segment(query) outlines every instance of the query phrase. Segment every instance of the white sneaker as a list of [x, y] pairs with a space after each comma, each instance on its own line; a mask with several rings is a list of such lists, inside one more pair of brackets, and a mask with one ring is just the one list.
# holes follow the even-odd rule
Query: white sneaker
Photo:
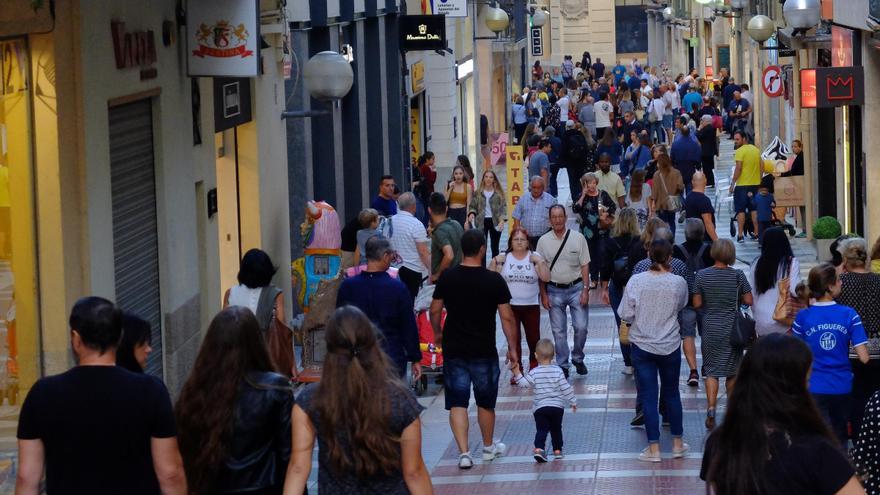
[[496, 458], [504, 455], [506, 451], [506, 444], [496, 441], [490, 447], [485, 447], [484, 445], [482, 455], [484, 461], [490, 461]]
[[624, 366], [623, 371], [622, 369], [622, 374], [627, 375], [633, 375], [633, 373], [634, 371], [632, 366]]
[[473, 461], [469, 453], [462, 453], [459, 457], [458, 467], [461, 469], [469, 469], [473, 467]]

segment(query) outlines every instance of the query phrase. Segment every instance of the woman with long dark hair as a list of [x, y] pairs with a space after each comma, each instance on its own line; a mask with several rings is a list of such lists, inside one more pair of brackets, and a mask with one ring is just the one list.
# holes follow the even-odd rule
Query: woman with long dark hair
[[448, 184], [445, 193], [448, 206], [448, 217], [458, 222], [462, 227], [466, 227], [467, 208], [470, 203], [472, 195], [472, 190], [468, 180], [467, 174], [463, 166], [457, 165], [453, 168], [452, 179]]
[[251, 311], [241, 306], [230, 306], [216, 315], [211, 323], [189, 376], [182, 390], [175, 409], [179, 433], [179, 442], [191, 494], [242, 493], [265, 495], [281, 494], [291, 446], [290, 416], [294, 401], [292, 389], [287, 378], [274, 372], [267, 348], [256, 319]]
[[763, 336], [773, 333], [786, 333], [790, 327], [775, 321], [773, 317], [779, 296], [777, 285], [784, 278], [789, 277], [789, 291], [792, 296], [796, 296], [796, 288], [801, 279], [799, 261], [793, 254], [788, 237], [782, 228], [776, 227], [767, 230], [764, 234], [765, 241], [761, 247], [761, 255], [753, 261], [748, 272], [748, 280], [754, 291], [754, 304], [752, 308], [756, 324], [756, 329], [758, 336]]
[[859, 314], [851, 307], [836, 303], [834, 299], [840, 295], [841, 283], [835, 267], [828, 263], [823, 263], [810, 269], [807, 287], [814, 302], [811, 306], [799, 312], [792, 326], [792, 333], [806, 342], [813, 352], [813, 363], [809, 380], [809, 389], [820, 411], [842, 447], [846, 449], [848, 438], [847, 424], [850, 414], [853, 374], [849, 357], [850, 347], [854, 350], [863, 365], [869, 361], [866, 334]]
[[844, 452], [839, 451], [831, 432], [824, 423], [806, 387], [812, 361], [810, 349], [802, 342], [791, 336], [772, 334], [757, 341], [743, 360], [739, 370], [737, 385], [730, 394], [725, 419], [718, 429], [710, 435], [706, 443], [700, 476], [716, 495], [792, 494], [841, 495], [865, 494]]
[[421, 455], [421, 433], [419, 415], [423, 409], [410, 391], [397, 375], [377, 341], [378, 332], [368, 318], [354, 306], [344, 306], [337, 309], [328, 322], [325, 333], [326, 351], [321, 382], [306, 386], [293, 409], [293, 455], [288, 469], [284, 495], [302, 494], [311, 471], [312, 455], [316, 438], [319, 445], [318, 488], [320, 493], [344, 493], [348, 495], [380, 493], [392, 495], [409, 493], [420, 495], [432, 493], [431, 481]]
[[143, 373], [146, 366], [148, 356], [152, 352], [151, 341], [151, 326], [149, 322], [131, 313], [126, 312], [123, 316], [123, 335], [116, 352], [116, 364], [130, 371], [137, 373]]

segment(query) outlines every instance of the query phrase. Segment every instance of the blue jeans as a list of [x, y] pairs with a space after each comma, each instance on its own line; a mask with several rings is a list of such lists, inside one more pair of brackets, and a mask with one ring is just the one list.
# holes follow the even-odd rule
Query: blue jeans
[[[608, 285], [609, 301], [614, 314], [617, 327], [619, 328], [621, 320], [617, 310], [622, 298], [622, 289], [618, 288], [612, 280]], [[624, 361], [625, 366], [632, 366], [630, 352], [631, 354], [631, 346], [628, 344], [619, 343], [620, 350]]]
[[[566, 289], [558, 288], [548, 285], [547, 291], [551, 306], [549, 312], [551, 327], [555, 344], [556, 361], [559, 366], [565, 368], [569, 368], [569, 354], [573, 363], [583, 363], [585, 355], [584, 351], [588, 330], [588, 305], [581, 306], [579, 300], [584, 287], [582, 282]], [[567, 340], [567, 320], [566, 307], [570, 310], [572, 317], [572, 323], [574, 334], [574, 349], [570, 350]]]
[[[647, 352], [639, 348], [636, 344], [631, 344], [631, 356], [638, 386], [638, 393], [642, 403], [647, 437], [649, 443], [658, 443], [660, 436], [660, 420], [658, 406], [658, 393], [662, 392], [665, 408], [665, 417], [669, 420], [672, 436], [681, 438], [683, 432], [683, 420], [682, 405], [679, 390], [679, 377], [681, 362], [681, 354], [680, 345], [673, 353], [666, 355], [658, 355]], [[661, 383], [658, 389], [658, 374]]]
[[676, 225], [675, 218], [676, 212], [668, 210], [660, 210], [658, 209], [656, 213], [659, 218], [668, 224], [668, 226], [674, 238]]
[[557, 163], [550, 163], [549, 170], [549, 193], [554, 197], [558, 197], [558, 184], [557, 182], [558, 172], [561, 166]]
[[449, 358], [444, 360], [443, 370], [445, 393], [445, 409], [449, 410], [454, 407], [468, 408], [471, 395], [471, 387], [473, 387], [473, 393], [477, 407], [494, 410], [497, 399], [500, 370], [498, 358], [473, 359]]
[[648, 134], [650, 139], [653, 137], [656, 143], [661, 143], [666, 141], [666, 133], [664, 129], [661, 121], [657, 121], [649, 124], [649, 129]]

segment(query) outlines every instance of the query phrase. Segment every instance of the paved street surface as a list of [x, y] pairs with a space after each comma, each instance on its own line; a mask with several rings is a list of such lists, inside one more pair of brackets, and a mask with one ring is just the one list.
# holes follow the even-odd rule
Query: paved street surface
[[[469, 446], [476, 462], [472, 469], [464, 471], [457, 467], [458, 450], [452, 438], [440, 385], [432, 385], [420, 401], [427, 409], [422, 417], [424, 431], [423, 452], [437, 492], [442, 495], [503, 493], [508, 494], [555, 493], [580, 494], [683, 494], [704, 493], [705, 487], [698, 477], [706, 431], [704, 427], [705, 399], [703, 384], [696, 388], [686, 386], [687, 370], [685, 364], [682, 368], [680, 387], [684, 411], [684, 438], [691, 446], [691, 453], [684, 459], [671, 459], [671, 438], [668, 428], [662, 428], [661, 442], [664, 458], [658, 465], [640, 462], [636, 457], [646, 444], [645, 430], [628, 427], [634, 412], [636, 393], [633, 377], [622, 375], [623, 361], [619, 351], [614, 320], [610, 307], [601, 304], [598, 295], [593, 293], [590, 309], [590, 328], [586, 351], [589, 374], [585, 376], [572, 375], [571, 381], [578, 400], [578, 412], [566, 411], [564, 419], [565, 459], [537, 465], [531, 455], [535, 428], [531, 412], [532, 398], [529, 391], [509, 385], [510, 372], [503, 368], [500, 383], [495, 436], [509, 447], [507, 456], [491, 462], [483, 462], [480, 457], [481, 441], [476, 419], [476, 407], [472, 402], [469, 412], [471, 418]], [[732, 142], [722, 138], [721, 159], [716, 171], [717, 181], [716, 207], [720, 236], [729, 237], [728, 213], [731, 200], [727, 193], [733, 153]], [[805, 272], [815, 264], [815, 253], [810, 242], [792, 239], [793, 245]], [[759, 253], [755, 240], [737, 245], [740, 269]], [[542, 315], [542, 337], [551, 338], [548, 315], [545, 310]], [[726, 397], [722, 393], [718, 408], [720, 421], [726, 406]], [[506, 347], [499, 325], [497, 336], [502, 356]], [[568, 194], [567, 187], [560, 187], [560, 202], [566, 205]], [[678, 228], [678, 242], [682, 240], [682, 229]], [[565, 177], [559, 177], [559, 184], [567, 184]], [[698, 343], [698, 361], [702, 362]]]

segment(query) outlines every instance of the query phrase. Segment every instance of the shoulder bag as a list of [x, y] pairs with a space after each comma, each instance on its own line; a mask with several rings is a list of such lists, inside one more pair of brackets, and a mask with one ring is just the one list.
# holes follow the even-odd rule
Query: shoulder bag
[[805, 307], [804, 303], [797, 297], [791, 295], [790, 290], [791, 271], [793, 263], [790, 257], [786, 260], [787, 268], [785, 270], [786, 276], [777, 282], [778, 296], [773, 315], [773, 320], [790, 328], [798, 312]]
[[680, 195], [674, 195], [669, 191], [662, 173], [658, 170], [654, 177], [659, 177], [667, 196], [666, 204], [664, 210], [676, 212], [680, 210], [682, 206], [682, 203]]
[[739, 351], [745, 350], [752, 345], [757, 338], [755, 321], [749, 311], [743, 307], [740, 295], [741, 285], [739, 278], [739, 274], [737, 274], [737, 304], [734, 323], [732, 331], [730, 335], [730, 344], [733, 349]]
[[262, 290], [256, 314], [261, 315], [268, 313], [270, 317], [264, 335], [272, 362], [276, 372], [287, 377], [296, 376], [296, 363], [294, 353], [293, 332], [287, 325], [276, 317], [275, 301], [281, 290], [273, 286], [268, 286]]

